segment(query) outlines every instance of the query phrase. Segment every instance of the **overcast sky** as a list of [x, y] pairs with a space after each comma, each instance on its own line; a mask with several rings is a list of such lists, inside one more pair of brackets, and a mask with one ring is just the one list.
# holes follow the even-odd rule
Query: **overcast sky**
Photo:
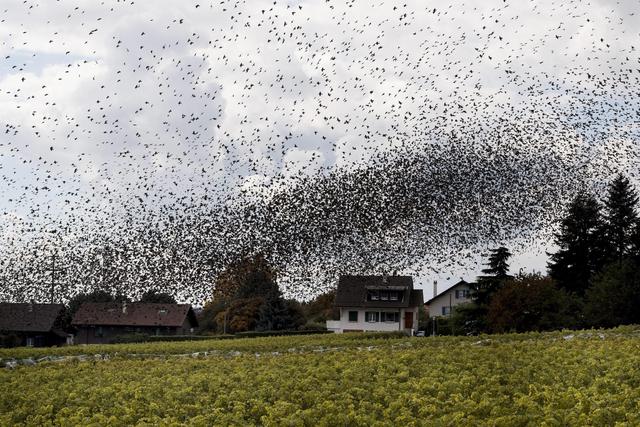
[[[362, 165], [375, 153], [408, 143], [418, 149], [434, 125], [433, 119], [448, 105], [463, 105], [455, 118], [443, 125], [455, 130], [463, 121], [457, 118], [527, 116], [530, 107], [574, 121], [590, 120], [592, 124], [574, 129], [574, 142], [596, 144], [591, 137], [606, 129], [610, 138], [598, 140], [591, 160], [596, 166], [617, 152], [616, 162], [629, 162], [634, 179], [639, 118], [602, 107], [637, 95], [640, 7], [637, 1], [399, 1], [248, 1], [244, 2], [170, 1], [3, 1], [0, 7], [0, 225], [5, 247], [15, 224], [44, 223], [73, 216], [97, 217], [131, 210], [133, 202], [150, 207], [177, 199], [210, 197], [224, 200], [243, 188], [258, 192], [272, 185], [271, 178]], [[440, 275], [425, 273], [419, 278], [430, 296], [432, 279], [439, 279], [441, 290], [463, 276], [469, 281], [478, 267], [468, 262]], [[545, 270], [547, 241], [539, 241], [514, 259], [514, 268]], [[566, 134], [559, 138], [552, 123], [544, 129], [550, 149], [568, 150]], [[586, 104], [600, 113], [595, 117], [580, 114]], [[625, 70], [636, 72], [634, 81], [622, 76]], [[610, 82], [603, 86], [594, 75]]]

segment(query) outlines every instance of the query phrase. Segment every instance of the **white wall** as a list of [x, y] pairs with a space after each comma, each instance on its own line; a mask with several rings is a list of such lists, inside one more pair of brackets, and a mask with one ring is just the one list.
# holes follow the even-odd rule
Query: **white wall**
[[[339, 321], [327, 321], [327, 329], [341, 334], [344, 330], [381, 331], [383, 332], [400, 331], [404, 330], [404, 321], [405, 311], [411, 311], [403, 309], [359, 308], [340, 308], [341, 317]], [[365, 322], [365, 311], [385, 312], [392, 312], [399, 313], [399, 322]], [[348, 315], [349, 311], [358, 311], [358, 322], [350, 322]], [[413, 325], [414, 330], [417, 327], [418, 317], [417, 311], [412, 308], [414, 320]]]
[[469, 290], [469, 287], [465, 285], [461, 285], [454, 289], [450, 289], [442, 293], [434, 300], [430, 302], [428, 306], [429, 312], [429, 318], [433, 317], [442, 316], [442, 307], [447, 306], [455, 307], [460, 304], [471, 302], [471, 298], [456, 298], [455, 294], [455, 290]]

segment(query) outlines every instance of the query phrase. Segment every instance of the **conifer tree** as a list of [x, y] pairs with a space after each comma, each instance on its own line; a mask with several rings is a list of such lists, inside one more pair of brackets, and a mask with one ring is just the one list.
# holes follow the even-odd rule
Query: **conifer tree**
[[509, 265], [507, 261], [512, 255], [506, 247], [498, 247], [500, 248], [491, 249], [488, 261], [488, 268], [483, 269], [482, 272], [492, 278], [501, 279], [509, 278], [512, 277], [508, 275]]
[[608, 255], [609, 261], [621, 261], [631, 254], [634, 229], [638, 220], [638, 216], [636, 210], [636, 206], [638, 202], [638, 195], [628, 179], [620, 173], [609, 185], [607, 198], [605, 201], [605, 229], [607, 241], [607, 245], [606, 250]]
[[635, 224], [631, 240], [631, 258], [636, 262], [640, 264], [640, 219], [638, 219]]
[[557, 252], [550, 255], [548, 266], [549, 273], [559, 286], [569, 291], [582, 295], [588, 287], [592, 277], [602, 265], [602, 254], [601, 248], [603, 224], [601, 214], [601, 206], [593, 196], [587, 193], [580, 193], [570, 203], [566, 217], [562, 220], [559, 232], [555, 234], [555, 243], [559, 248]]
[[490, 301], [493, 294], [500, 288], [504, 281], [513, 277], [508, 274], [509, 268], [508, 260], [512, 255], [506, 247], [501, 246], [490, 250], [487, 267], [481, 271], [485, 275], [477, 277], [476, 283], [471, 284], [473, 300], [481, 307], [486, 306]]

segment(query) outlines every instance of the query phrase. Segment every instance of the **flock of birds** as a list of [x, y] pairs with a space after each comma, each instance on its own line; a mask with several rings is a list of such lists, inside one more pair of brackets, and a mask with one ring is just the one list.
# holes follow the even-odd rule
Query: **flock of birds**
[[66, 1], [11, 0], [0, 6], [0, 300], [65, 300], [76, 293], [98, 288], [136, 296], [151, 288], [171, 292], [181, 300], [201, 304], [210, 297], [216, 275], [232, 262], [261, 252], [276, 267], [286, 295], [305, 299], [330, 287], [340, 272], [379, 273], [454, 274], [479, 252], [498, 243], [525, 250], [548, 240], [567, 202], [579, 189], [600, 192], [618, 170], [637, 182], [640, 133], [640, 9], [634, 1], [492, 1], [474, 2], [256, 1], [164, 2], [107, 1], [82, 5]]

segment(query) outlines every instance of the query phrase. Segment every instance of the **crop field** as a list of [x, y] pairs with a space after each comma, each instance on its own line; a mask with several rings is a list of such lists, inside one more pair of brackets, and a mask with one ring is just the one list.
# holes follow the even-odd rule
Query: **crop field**
[[8, 349], [0, 351], [0, 420], [2, 426], [196, 425], [379, 426], [397, 425], [478, 426], [640, 425], [640, 327], [625, 327], [609, 330], [579, 331], [495, 336], [416, 338], [357, 334], [301, 336], [189, 342], [66, 347], [51, 349]]

